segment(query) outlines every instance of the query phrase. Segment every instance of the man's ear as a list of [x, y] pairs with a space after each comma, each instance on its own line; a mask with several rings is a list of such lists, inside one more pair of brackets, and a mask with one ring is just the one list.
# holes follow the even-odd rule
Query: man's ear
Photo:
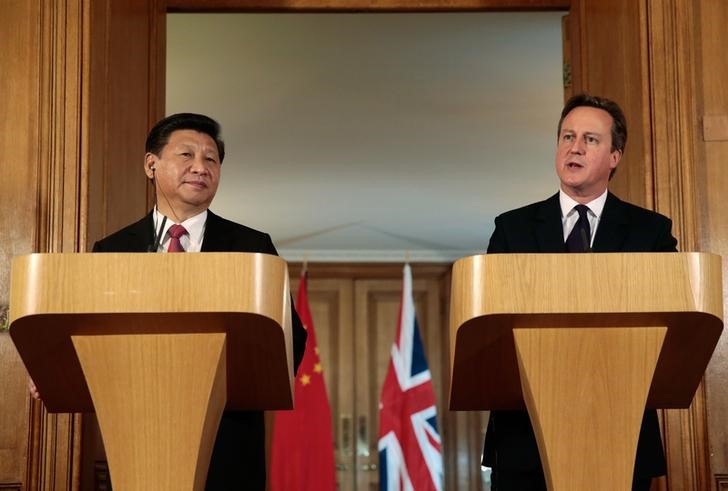
[[156, 169], [156, 165], [158, 161], [158, 157], [150, 152], [149, 152], [145, 154], [144, 169], [145, 173], [149, 179], [154, 179], [154, 174]]
[[615, 151], [611, 153], [611, 158], [612, 162], [610, 167], [615, 170], [617, 166], [622, 157], [623, 154], [621, 150], [615, 150]]

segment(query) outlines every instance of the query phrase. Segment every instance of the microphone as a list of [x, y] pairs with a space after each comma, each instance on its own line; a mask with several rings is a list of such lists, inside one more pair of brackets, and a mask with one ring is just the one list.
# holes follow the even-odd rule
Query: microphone
[[[157, 234], [156, 233], [156, 238], [153, 244], [147, 248], [147, 252], [157, 252], [160, 244], [163, 231], [167, 220], [167, 216], [164, 216], [161, 225]], [[156, 216], [156, 209], [155, 214]]]

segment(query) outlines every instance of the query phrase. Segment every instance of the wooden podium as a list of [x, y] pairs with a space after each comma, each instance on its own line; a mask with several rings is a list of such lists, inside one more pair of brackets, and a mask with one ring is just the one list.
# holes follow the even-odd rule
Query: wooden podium
[[287, 266], [283, 260], [271, 255], [232, 253], [142, 254], [35, 254], [13, 258], [10, 306], [10, 334], [49, 412], [97, 412], [115, 490], [157, 489], [166, 490], [203, 489], [217, 429], [223, 409], [244, 410], [285, 409], [293, 408], [293, 377], [291, 313]]
[[617, 253], [613, 254], [513, 254], [472, 256], [461, 259], [454, 264], [451, 297], [451, 377], [450, 410], [502, 410], [527, 408], [535, 432], [548, 488], [553, 491], [575, 490], [630, 490], [638, 437], [644, 408], [688, 408], [723, 328], [721, 257], [703, 253]]

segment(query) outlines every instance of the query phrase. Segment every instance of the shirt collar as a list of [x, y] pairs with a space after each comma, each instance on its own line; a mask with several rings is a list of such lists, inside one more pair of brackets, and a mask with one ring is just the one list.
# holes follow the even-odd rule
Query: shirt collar
[[[572, 211], [579, 203], [569, 196], [563, 190], [559, 189], [559, 198], [562, 216], [563, 218], [570, 214]], [[598, 218], [601, 216], [605, 205], [608, 193], [607, 188], [599, 197], [586, 204], [592, 214]]]
[[[208, 209], [194, 216], [187, 219], [180, 224], [187, 230], [190, 242], [194, 244], [201, 244], [204, 234], [205, 225], [208, 213]], [[167, 231], [175, 222], [171, 219], [168, 216], [165, 223], [165, 216], [155, 207], [154, 214], [155, 229], [159, 234], [159, 228], [164, 221], [164, 228], [161, 232], [161, 242], [164, 243], [167, 237]]]

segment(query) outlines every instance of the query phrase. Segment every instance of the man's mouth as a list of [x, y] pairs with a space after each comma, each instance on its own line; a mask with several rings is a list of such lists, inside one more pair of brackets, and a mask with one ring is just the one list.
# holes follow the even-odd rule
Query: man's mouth
[[567, 168], [572, 169], [577, 169], [585, 167], [581, 164], [577, 162], [568, 162], [566, 165]]
[[208, 187], [207, 183], [203, 181], [185, 181], [185, 184], [187, 184], [194, 187], [199, 189], [203, 189]]

